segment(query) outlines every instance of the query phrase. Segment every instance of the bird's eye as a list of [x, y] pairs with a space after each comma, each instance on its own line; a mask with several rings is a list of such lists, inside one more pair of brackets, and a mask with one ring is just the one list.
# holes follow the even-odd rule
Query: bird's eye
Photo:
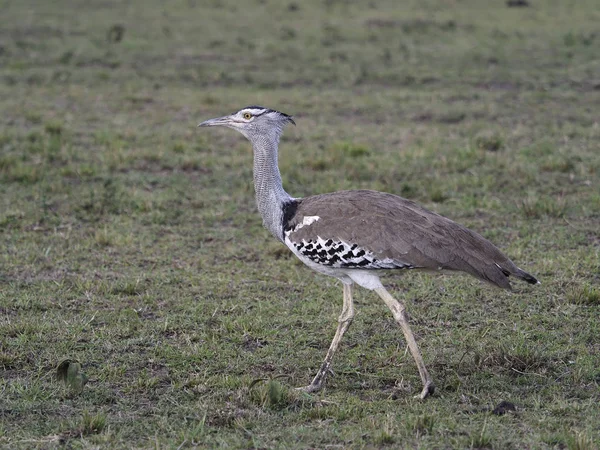
[[247, 112], [243, 114], [243, 118], [247, 120], [251, 119], [252, 118], [252, 114], [248, 112]]

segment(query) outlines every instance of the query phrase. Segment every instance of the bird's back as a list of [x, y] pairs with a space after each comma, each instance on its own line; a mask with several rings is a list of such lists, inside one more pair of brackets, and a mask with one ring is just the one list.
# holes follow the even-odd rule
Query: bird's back
[[354, 190], [318, 195], [295, 200], [284, 208], [283, 230], [286, 237], [299, 253], [316, 263], [334, 268], [355, 269], [410, 269], [462, 271], [503, 288], [510, 289], [508, 276], [512, 275], [531, 283], [537, 283], [536, 279], [520, 269], [495, 246], [480, 235], [453, 221], [428, 210], [411, 201], [395, 195], [367, 190]]

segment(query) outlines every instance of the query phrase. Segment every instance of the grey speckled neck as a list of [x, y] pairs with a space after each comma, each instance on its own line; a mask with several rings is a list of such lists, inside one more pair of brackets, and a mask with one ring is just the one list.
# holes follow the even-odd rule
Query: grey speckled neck
[[257, 206], [263, 220], [263, 225], [279, 240], [283, 241], [283, 231], [282, 227], [283, 213], [283, 205], [293, 199], [283, 188], [281, 177], [278, 167], [278, 154], [277, 150], [279, 139], [279, 133], [275, 133], [269, 136], [259, 135], [247, 136], [252, 143], [254, 151], [254, 168], [253, 166], [255, 193]]

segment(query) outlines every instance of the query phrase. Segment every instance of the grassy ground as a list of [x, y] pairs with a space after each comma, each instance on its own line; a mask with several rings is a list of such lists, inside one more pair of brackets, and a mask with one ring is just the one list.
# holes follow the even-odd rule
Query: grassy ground
[[[83, 2], [75, 0], [45, 2], [3, 0], [0, 31], [0, 415], [0, 445], [7, 448], [182, 448], [223, 446], [237, 448], [553, 448], [590, 449], [600, 447], [600, 58], [600, 13], [594, 0], [574, 2], [531, 0], [529, 7], [508, 7], [505, 1], [385, 1], [377, 2], [265, 0]], [[308, 383], [320, 364], [335, 330], [342, 292], [337, 282], [309, 272], [263, 230], [253, 200], [249, 143], [232, 131], [196, 130], [199, 121], [234, 111], [249, 104], [262, 104], [294, 115], [299, 126], [287, 130], [282, 143], [281, 168], [287, 191], [296, 196], [349, 188], [372, 188], [404, 195], [481, 232], [542, 281], [542, 286], [517, 285], [513, 294], [495, 290], [467, 277], [389, 276], [385, 281], [408, 305], [415, 333], [439, 390], [425, 403], [412, 398], [420, 391], [420, 379], [399, 330], [383, 303], [366, 291], [357, 292], [358, 315], [334, 362], [335, 375], [321, 395], [300, 395], [290, 388]], [[504, 400], [517, 409], [500, 416], [491, 411]]]

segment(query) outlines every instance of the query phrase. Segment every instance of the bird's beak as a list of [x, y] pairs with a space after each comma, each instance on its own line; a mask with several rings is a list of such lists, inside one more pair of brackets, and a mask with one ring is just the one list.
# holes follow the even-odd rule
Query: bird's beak
[[225, 116], [221, 117], [207, 120], [199, 124], [198, 123], [198, 127], [221, 126], [225, 126], [229, 124], [230, 123], [229, 116]]

